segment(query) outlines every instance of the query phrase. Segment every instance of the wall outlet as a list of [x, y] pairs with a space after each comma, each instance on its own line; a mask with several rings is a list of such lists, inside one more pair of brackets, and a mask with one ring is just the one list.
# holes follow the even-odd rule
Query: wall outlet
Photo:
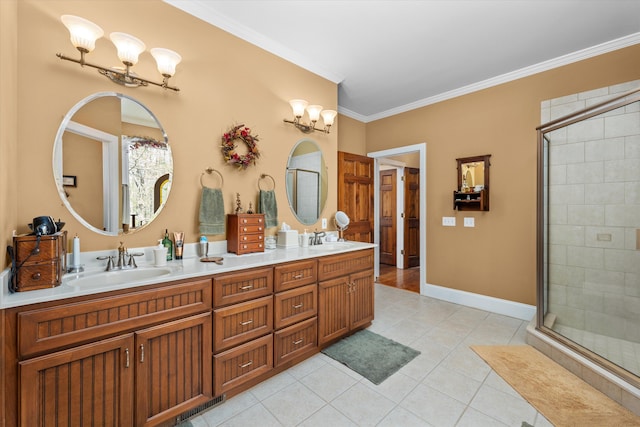
[[475, 218], [473, 217], [465, 217], [464, 220], [464, 227], [475, 227]]
[[456, 224], [456, 218], [454, 217], [442, 217], [442, 225], [445, 226], [455, 226]]
[[321, 224], [321, 228], [323, 229], [327, 229], [327, 218], [322, 218]]

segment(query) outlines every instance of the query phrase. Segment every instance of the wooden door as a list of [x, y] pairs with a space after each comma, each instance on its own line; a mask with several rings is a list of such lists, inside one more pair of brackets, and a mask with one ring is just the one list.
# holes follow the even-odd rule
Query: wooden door
[[135, 340], [136, 344], [136, 426], [157, 425], [172, 419], [184, 412], [208, 401], [213, 397], [212, 382], [212, 337], [211, 314], [209, 312], [171, 322], [137, 332]]
[[397, 179], [397, 173], [396, 168], [380, 171], [379, 215], [380, 219], [379, 229], [380, 237], [379, 243], [380, 263], [392, 266], [396, 266], [396, 208], [397, 205], [396, 200], [397, 193], [396, 189]]
[[127, 426], [133, 424], [133, 387], [134, 375], [133, 354], [134, 342], [133, 333], [27, 360], [19, 363], [20, 375], [20, 425], [25, 427], [44, 426]]
[[349, 331], [350, 327], [349, 316], [349, 277], [339, 277], [337, 278], [324, 281], [319, 283], [318, 294], [318, 344], [321, 345], [345, 334]]
[[363, 242], [373, 243], [374, 217], [373, 205], [374, 199], [374, 163], [372, 158], [338, 151], [338, 210], [344, 211], [350, 217], [350, 224], [344, 234], [344, 239]]
[[350, 307], [349, 311], [350, 319], [350, 328], [353, 329], [367, 324], [373, 320], [374, 316], [374, 279], [372, 270], [366, 270], [361, 272], [350, 274]]
[[420, 170], [417, 168], [410, 168], [406, 167], [404, 174], [404, 198], [405, 202], [404, 213], [404, 249], [403, 253], [404, 261], [404, 268], [416, 267], [420, 265], [420, 214], [419, 209], [420, 195], [419, 178]]

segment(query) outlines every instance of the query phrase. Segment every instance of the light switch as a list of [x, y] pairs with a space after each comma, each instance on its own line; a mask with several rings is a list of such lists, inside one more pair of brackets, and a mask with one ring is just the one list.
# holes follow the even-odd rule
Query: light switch
[[321, 224], [321, 228], [323, 229], [327, 229], [327, 218], [322, 218]]
[[465, 217], [464, 220], [464, 227], [475, 227], [475, 218], [473, 217]]
[[454, 217], [442, 217], [442, 225], [445, 226], [455, 226], [456, 224], [456, 218]]

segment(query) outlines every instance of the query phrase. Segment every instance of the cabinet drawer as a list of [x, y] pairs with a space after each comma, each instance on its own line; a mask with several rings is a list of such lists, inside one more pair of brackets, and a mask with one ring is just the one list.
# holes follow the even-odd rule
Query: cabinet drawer
[[264, 235], [262, 234], [240, 234], [239, 239], [240, 243], [260, 243], [264, 241]]
[[[59, 258], [65, 254], [66, 250], [66, 236], [67, 232], [63, 231], [52, 235], [41, 236], [39, 244], [37, 241], [37, 236], [33, 235], [18, 236], [13, 238], [16, 255], [16, 263], [19, 264], [28, 259], [28, 262], [33, 262], [48, 261], [54, 258]], [[37, 244], [39, 251], [36, 253], [31, 253], [35, 248]]]
[[214, 356], [214, 367], [215, 395], [220, 395], [225, 392], [267, 372], [273, 368], [273, 336], [270, 334]]
[[240, 235], [249, 234], [253, 234], [251, 233], [262, 235], [264, 234], [264, 226], [262, 225], [241, 225], [237, 228], [239, 229], [239, 233]]
[[19, 354], [23, 357], [87, 342], [161, 322], [211, 310], [211, 280], [207, 279], [121, 295], [27, 311], [18, 314], [18, 332]]
[[322, 257], [318, 258], [318, 280], [321, 281], [331, 279], [342, 276], [347, 275], [351, 273], [368, 269], [372, 269], [373, 265], [373, 248], [359, 251], [337, 255]]
[[317, 285], [313, 284], [283, 292], [276, 294], [274, 299], [275, 309], [275, 316], [274, 325], [276, 329], [284, 327], [316, 315], [317, 313]]
[[244, 215], [238, 215], [238, 225], [242, 227], [243, 226], [264, 226], [264, 215], [260, 214], [248, 214]]
[[279, 292], [305, 285], [315, 283], [317, 280], [317, 261], [315, 260], [311, 260], [295, 262], [284, 265], [279, 265], [274, 268], [274, 284], [275, 292]]
[[273, 290], [273, 271], [271, 267], [248, 270], [242, 272], [225, 274], [213, 277], [214, 293], [214, 307], [219, 307], [249, 300], [255, 298], [271, 294]]
[[17, 291], [23, 291], [50, 288], [60, 285], [63, 272], [59, 260], [53, 260], [34, 263], [29, 262], [23, 265], [17, 272]]
[[238, 244], [238, 247], [237, 254], [240, 255], [247, 253], [262, 252], [264, 251], [264, 243], [262, 242], [248, 242], [246, 243], [242, 242]]
[[236, 304], [232, 306], [214, 310], [214, 353], [216, 353], [260, 336], [269, 333], [273, 330], [273, 300], [271, 295], [248, 302]]
[[315, 317], [278, 331], [274, 335], [274, 361], [276, 367], [290, 360], [307, 353], [314, 351], [317, 346], [317, 318]]

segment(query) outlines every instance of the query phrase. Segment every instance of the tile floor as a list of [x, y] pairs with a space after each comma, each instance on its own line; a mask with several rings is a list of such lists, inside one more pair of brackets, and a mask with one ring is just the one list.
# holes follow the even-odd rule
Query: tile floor
[[524, 422], [537, 427], [552, 425], [494, 372], [468, 347], [473, 344], [488, 345], [525, 344], [527, 322], [422, 296], [411, 292], [376, 284], [376, 317], [370, 330], [421, 351], [420, 355], [378, 386], [321, 353], [191, 419], [191, 424], [196, 427], [231, 426], [404, 426], [473, 426], [502, 426], [521, 427]]

